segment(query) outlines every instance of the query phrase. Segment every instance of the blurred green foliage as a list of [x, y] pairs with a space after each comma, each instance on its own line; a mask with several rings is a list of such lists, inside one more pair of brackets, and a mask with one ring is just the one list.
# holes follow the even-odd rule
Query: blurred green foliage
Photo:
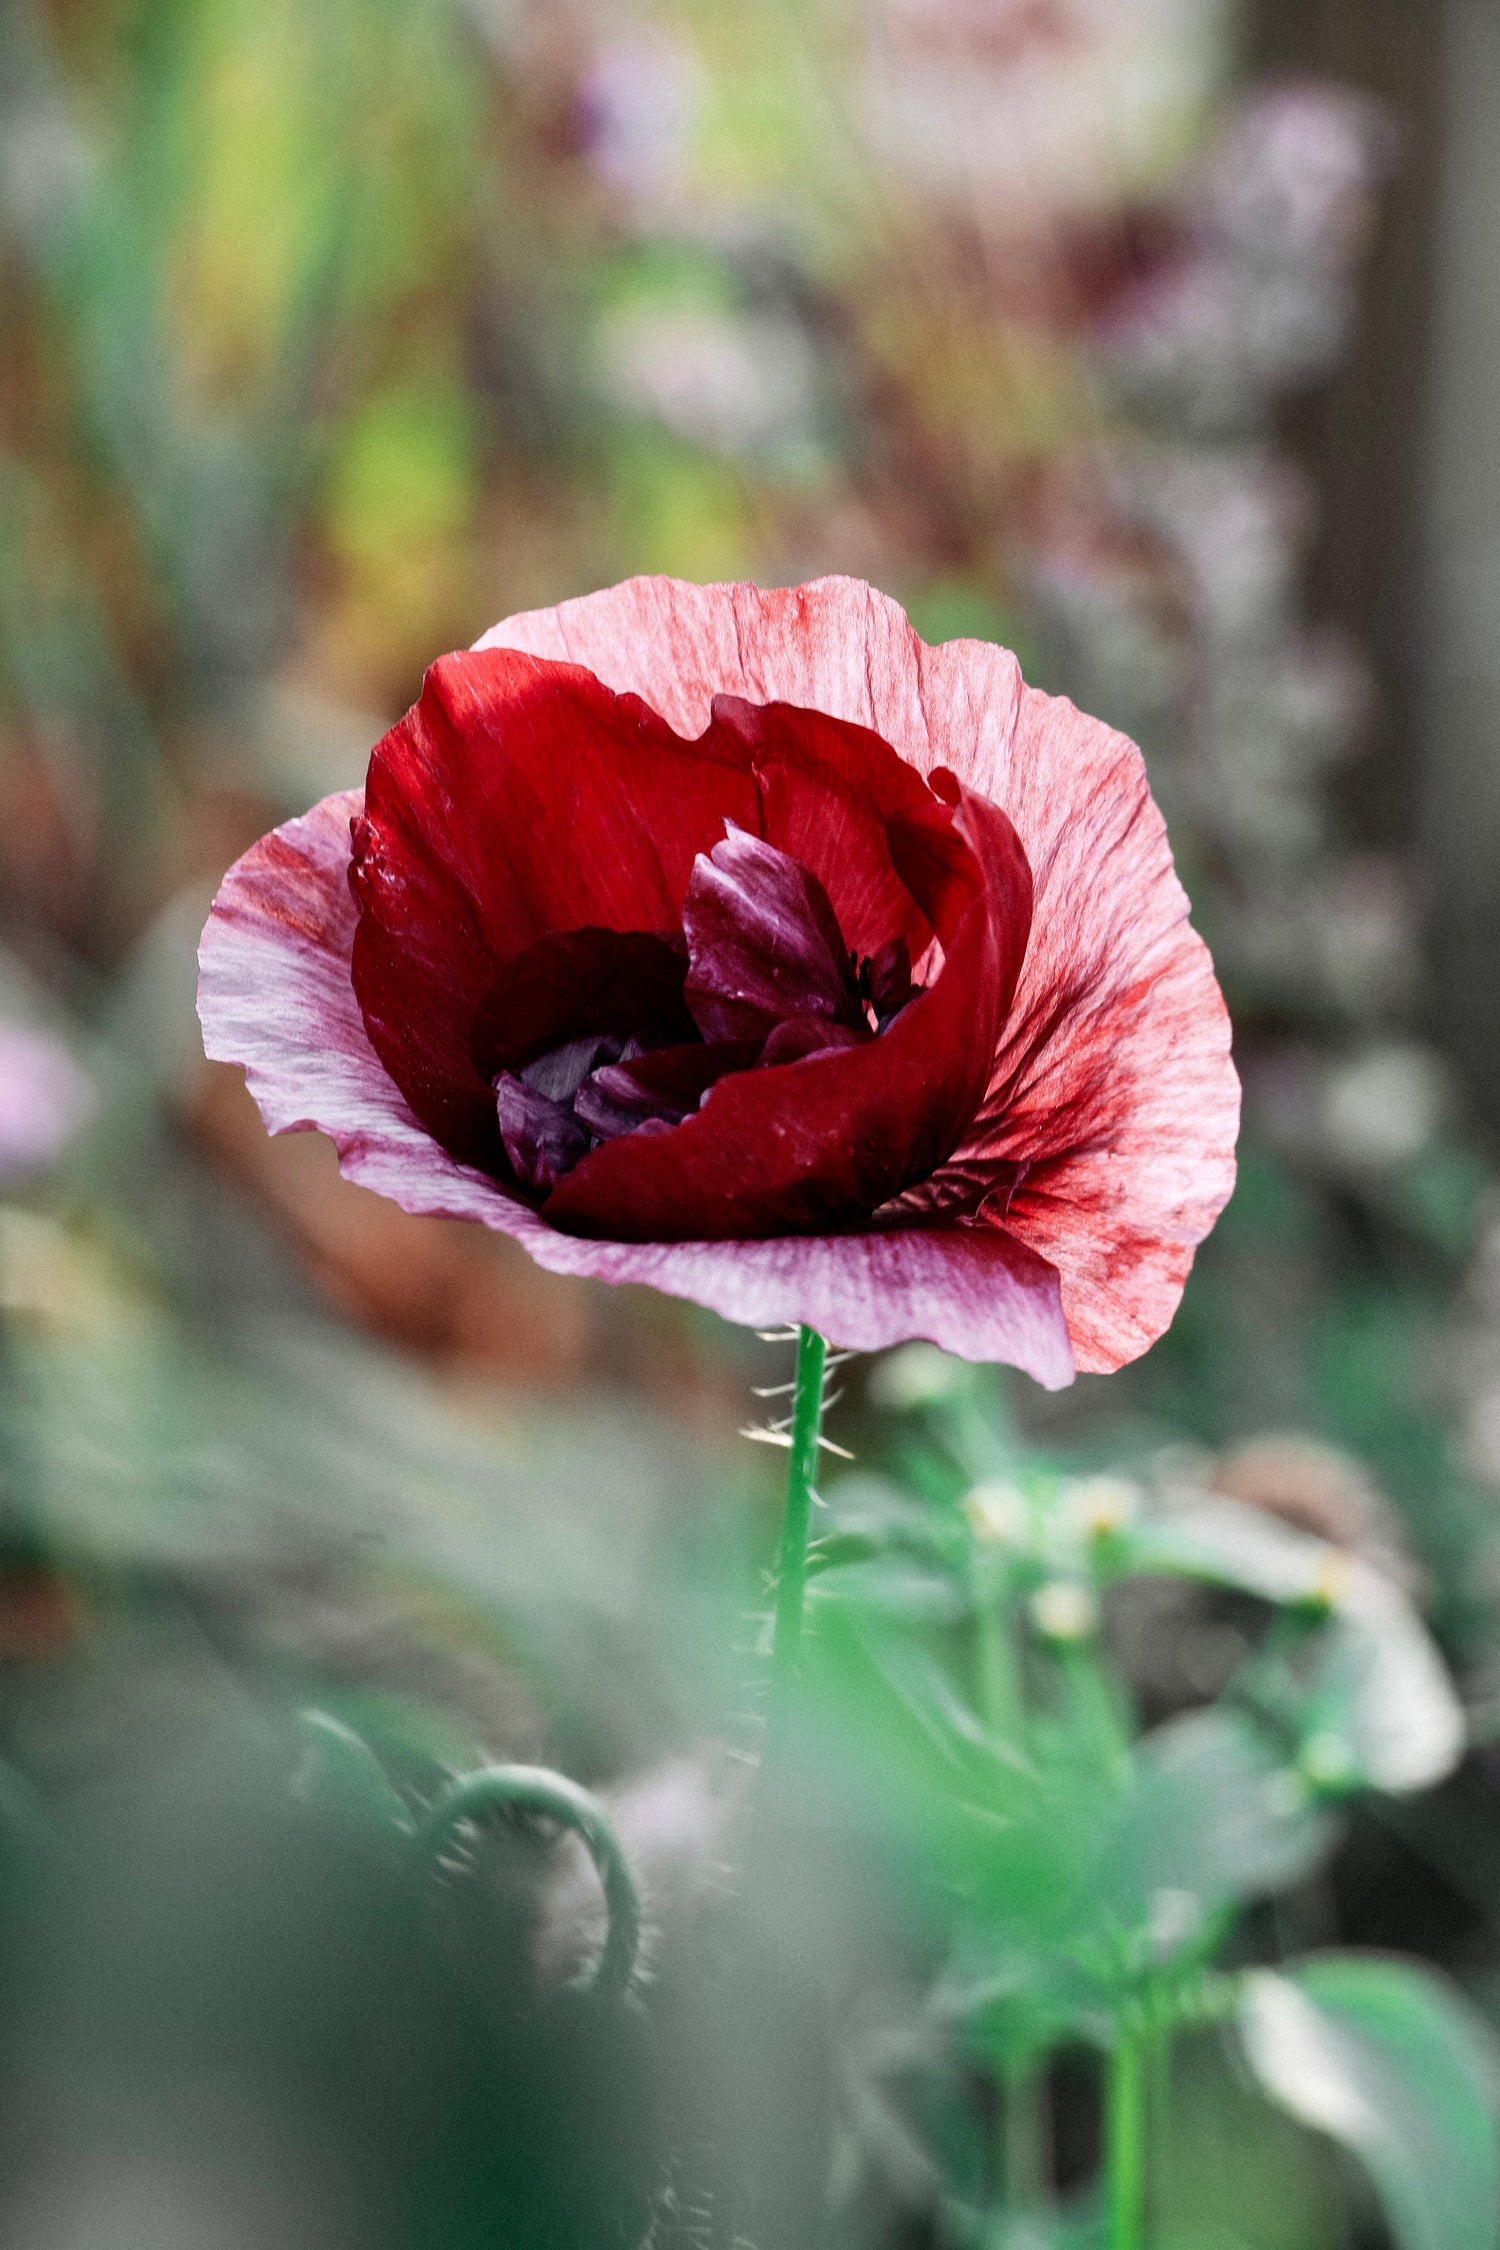
[[[1475, 2250], [1496, 2232], [1495, 1478], [1480, 1441], [1494, 1351], [1492, 1174], [1456, 1099], [1416, 1126], [1347, 1074], [1380, 1029], [1312, 977], [1289, 993], [1243, 940], [1263, 880], [1277, 917], [1333, 894], [1344, 863], [1214, 826], [1257, 756], [1289, 804], [1272, 722], [1199, 771], [1153, 683], [1211, 678], [1213, 601], [1134, 519], [1101, 511], [1089, 466], [1127, 423], [1089, 321], [1152, 245], [1203, 223], [1155, 201], [1206, 144], [1218, 91], [1151, 68], [1215, 43], [1214, 9], [1095, 11], [1105, 31], [1141, 21], [1142, 68], [1079, 82], [1076, 168], [1091, 182], [1127, 96], [1154, 118], [1121, 178], [1020, 245], [989, 230], [980, 180], [945, 205], [923, 172], [871, 152], [864, 13], [774, 0], [608, 11], [492, 0], [9, 0], [0, 31], [0, 1010], [51, 1028], [88, 1069], [96, 1104], [65, 1156], [0, 1208], [0, 1989], [0, 2233], [35, 2250], [242, 2244], [1078, 2245], [1098, 2242], [1101, 2094], [1127, 2051], [1143, 2065], [1152, 2250], [1300, 2250], [1334, 2241]], [[771, 1483], [727, 1441], [758, 1356], [705, 1321], [595, 1297], [577, 1317], [439, 1231], [382, 1233], [359, 1198], [214, 1106], [191, 1025], [192, 943], [211, 883], [261, 827], [348, 782], [431, 658], [509, 612], [644, 569], [786, 581], [836, 566], [888, 584], [926, 637], [1003, 639], [1035, 678], [1139, 729], [1252, 1066], [1274, 1065], [1251, 1107], [1240, 1185], [1168, 1336], [1135, 1370], [1053, 1402], [917, 1352], [884, 1363], [840, 1425], [861, 1465], [823, 1496], [807, 1680], [781, 1765], [760, 1770]], [[603, 1939], [595, 1879], [551, 1825], [515, 1813], [475, 1823], [434, 1866], [408, 1848], [425, 1809], [493, 1759], [545, 1759], [600, 1789], [647, 1896], [641, 1976], [623, 2006], [580, 1990]], [[1142, 653], [1100, 554], [1182, 633]], [[1150, 485], [1170, 484], [1171, 416], [1149, 409]], [[1089, 623], [1059, 630], [1059, 585]]]

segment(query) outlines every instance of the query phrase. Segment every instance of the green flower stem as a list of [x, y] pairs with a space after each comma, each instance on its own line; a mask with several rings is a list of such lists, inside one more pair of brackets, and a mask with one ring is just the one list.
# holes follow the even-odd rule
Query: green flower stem
[[462, 1778], [428, 1810], [411, 1837], [416, 1856], [428, 1860], [440, 1854], [460, 1825], [496, 1810], [520, 1811], [576, 1831], [590, 1853], [603, 1885], [607, 1913], [606, 1941], [589, 1989], [601, 1997], [618, 1997], [627, 1990], [634, 1970], [640, 1937], [641, 1901], [621, 1843], [600, 1800], [568, 1778], [548, 1769], [517, 1764], [485, 1768]]
[[1152, 2181], [1160, 2176], [1164, 2150], [1168, 2148], [1172, 2119], [1174, 2024], [1169, 2021], [1156, 2026], [1150, 2038], [1145, 2061], [1147, 2080], [1145, 2133], [1150, 2159], [1147, 2184], [1147, 2201], [1151, 2199]]
[[800, 1663], [809, 1532], [823, 1409], [827, 1342], [818, 1332], [804, 1325], [799, 1331], [787, 1496], [779, 1560], [773, 1644], [773, 1675], [778, 1682], [795, 1673]]
[[1107, 2250], [1145, 2250], [1145, 2144], [1147, 2077], [1142, 2039], [1133, 2028], [1122, 2026], [1108, 2060], [1105, 2093], [1104, 2162]]

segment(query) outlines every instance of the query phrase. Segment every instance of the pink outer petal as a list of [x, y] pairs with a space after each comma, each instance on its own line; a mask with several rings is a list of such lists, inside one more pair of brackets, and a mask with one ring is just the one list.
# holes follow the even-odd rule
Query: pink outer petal
[[857, 581], [834, 577], [780, 592], [645, 578], [497, 625], [483, 642], [586, 665], [616, 691], [633, 690], [686, 736], [702, 730], [715, 692], [810, 706], [875, 730], [924, 774], [940, 764], [1004, 809], [1018, 830], [1036, 881], [1031, 944], [985, 1109], [991, 1128], [974, 1139], [973, 1154], [1033, 1166], [1011, 1204], [1005, 1225], [1059, 1268], [1068, 1323], [1081, 1369], [1108, 1370], [1138, 1356], [1171, 1322], [1196, 1248], [1232, 1191], [1240, 1089], [1230, 1058], [1229, 1022], [1206, 949], [1193, 930], [1138, 750], [1123, 735], [1024, 685], [1014, 656], [984, 642], [924, 646], [896, 603]]
[[969, 1359], [1013, 1363], [1051, 1389], [1069, 1383], [1074, 1371], [1053, 1268], [1006, 1233], [974, 1227], [721, 1243], [621, 1244], [562, 1236], [483, 1173], [449, 1158], [417, 1122], [369, 1044], [349, 969], [357, 913], [348, 889], [349, 821], [361, 809], [361, 793], [345, 791], [262, 839], [227, 875], [200, 943], [199, 1012], [209, 1058], [240, 1064], [269, 1131], [320, 1130], [336, 1142], [343, 1174], [415, 1213], [475, 1220], [516, 1237], [538, 1263], [552, 1271], [651, 1286], [699, 1302], [735, 1321], [759, 1325], [805, 1321], [849, 1348], [872, 1349], [920, 1336]]

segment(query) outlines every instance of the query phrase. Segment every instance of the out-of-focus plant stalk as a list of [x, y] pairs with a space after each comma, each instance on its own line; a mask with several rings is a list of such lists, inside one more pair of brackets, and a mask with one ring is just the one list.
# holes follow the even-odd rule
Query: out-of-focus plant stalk
[[1145, 2250], [1145, 2212], [1146, 2071], [1142, 2039], [1134, 2027], [1122, 2024], [1108, 2060], [1105, 2090], [1104, 2147], [1104, 2182], [1107, 2250]]
[[1144, 2136], [1148, 2157], [1145, 2194], [1149, 2204], [1153, 2199], [1156, 2191], [1155, 2183], [1162, 2177], [1163, 2153], [1168, 2148], [1171, 2122], [1174, 2032], [1186, 2011], [1176, 2016], [1156, 2024], [1148, 2041], [1144, 2061], [1146, 2079]]
[[787, 1498], [780, 1550], [773, 1643], [773, 1672], [778, 1683], [797, 1671], [801, 1653], [808, 1539], [822, 1422], [827, 1345], [821, 1334], [805, 1325], [799, 1330]]
[[975, 1686], [980, 1713], [989, 1731], [999, 1740], [1018, 1745], [1023, 1741], [1025, 1712], [1015, 1641], [1014, 1612], [1005, 1588], [981, 1582], [975, 1589]]
[[1002, 2154], [1006, 2212], [1013, 2217], [1036, 2211], [1049, 2200], [1048, 2169], [1048, 2133], [1045, 2112], [1045, 2083], [1041, 2074], [1029, 2064], [1008, 2070], [1002, 2088]]

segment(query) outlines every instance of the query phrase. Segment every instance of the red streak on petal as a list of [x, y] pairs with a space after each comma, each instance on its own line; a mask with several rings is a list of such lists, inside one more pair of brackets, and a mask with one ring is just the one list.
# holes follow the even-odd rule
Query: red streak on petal
[[[1194, 932], [1135, 745], [1065, 702], [1025, 689], [1013, 654], [978, 640], [925, 647], [896, 603], [855, 579], [833, 577], [785, 591], [647, 577], [499, 624], [486, 640], [586, 665], [616, 688], [636, 690], [685, 734], [703, 725], [714, 695], [811, 707], [879, 734], [918, 776], [948, 770], [1011, 817], [1036, 877], [1035, 934], [989, 1098], [990, 1124], [969, 1150], [976, 1176], [1005, 1162], [1035, 1165], [1012, 1205], [1011, 1225], [1057, 1266], [1081, 1366], [1105, 1370], [1137, 1357], [1170, 1322], [1194, 1254], [1232, 1189], [1239, 1102], [1226, 1015], [1206, 949]], [[819, 861], [811, 859], [841, 910], [839, 894]]]

